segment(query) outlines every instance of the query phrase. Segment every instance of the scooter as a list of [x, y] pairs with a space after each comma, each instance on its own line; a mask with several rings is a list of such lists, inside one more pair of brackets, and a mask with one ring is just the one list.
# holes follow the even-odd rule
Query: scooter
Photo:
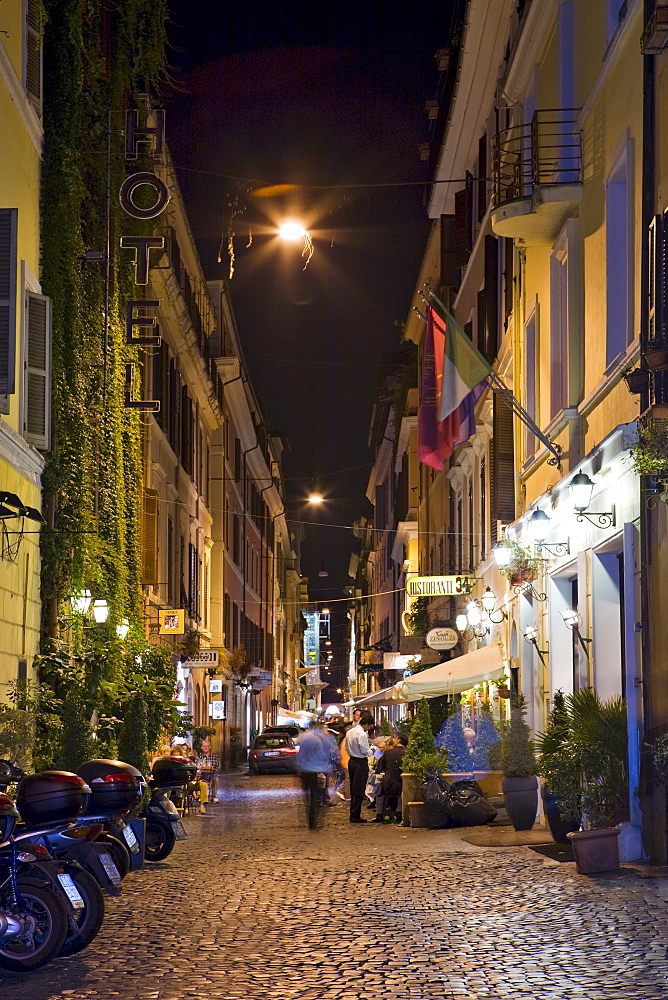
[[[19, 815], [9, 795], [0, 792], [0, 968], [15, 972], [30, 971], [41, 967], [61, 952], [67, 937], [69, 926], [69, 912], [78, 898], [77, 909], [84, 904], [69, 874], [53, 862], [45, 848], [40, 852], [31, 852], [25, 844], [21, 850], [12, 837]], [[71, 898], [64, 894], [71, 892]]]
[[167, 857], [173, 849], [176, 841], [188, 839], [176, 807], [170, 798], [172, 790], [186, 785], [194, 778], [196, 771], [195, 766], [179, 758], [162, 758], [155, 761], [152, 770], [152, 776], [148, 783], [151, 793], [151, 799], [140, 814], [146, 818], [146, 832], [145, 855], [147, 861], [158, 862]]

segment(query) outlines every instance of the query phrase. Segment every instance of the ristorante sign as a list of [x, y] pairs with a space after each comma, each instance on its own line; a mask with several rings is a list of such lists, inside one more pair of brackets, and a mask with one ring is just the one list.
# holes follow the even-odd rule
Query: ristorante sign
[[[170, 199], [169, 191], [164, 181], [155, 172], [141, 171], [130, 175], [124, 180], [119, 192], [119, 201], [124, 212], [131, 218], [144, 221], [156, 218], [165, 210]], [[159, 347], [162, 342], [154, 312], [161, 305], [159, 300], [138, 297], [127, 302], [125, 323], [126, 343], [132, 346], [148, 346]], [[160, 109], [152, 110], [151, 115], [154, 125], [140, 125], [138, 111], [133, 109], [126, 111], [125, 160], [137, 160], [139, 143], [149, 143], [153, 157], [162, 155], [164, 146], [165, 112]], [[140, 286], [148, 284], [151, 251], [165, 249], [165, 239], [161, 236], [141, 236], [123, 235], [120, 239], [120, 248], [134, 250], [135, 284]], [[133, 400], [132, 395], [134, 365], [128, 362], [125, 367], [125, 407], [156, 413], [160, 411], [160, 400]], [[137, 203], [137, 194], [140, 188], [148, 189], [152, 196], [143, 200], [151, 203], [147, 205]]]
[[475, 582], [473, 577], [459, 575], [457, 576], [430, 576], [424, 577], [420, 576], [408, 577], [406, 584], [406, 593], [408, 598], [452, 596], [467, 594], [471, 591]]

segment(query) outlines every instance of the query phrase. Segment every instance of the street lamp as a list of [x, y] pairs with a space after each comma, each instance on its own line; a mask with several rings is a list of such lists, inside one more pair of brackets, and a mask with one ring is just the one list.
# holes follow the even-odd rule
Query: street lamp
[[301, 224], [294, 220], [287, 220], [282, 223], [278, 230], [278, 234], [283, 240], [292, 241], [303, 240], [307, 234], [306, 230]]
[[524, 636], [525, 640], [533, 645], [543, 665], [546, 665], [544, 658], [544, 656], [548, 654], [548, 650], [542, 650], [538, 648], [538, 628], [534, 625], [528, 625], [524, 631]]
[[116, 627], [116, 632], [120, 640], [124, 640], [127, 636], [129, 631], [130, 625], [128, 618], [123, 618], [121, 622]]
[[529, 534], [540, 554], [544, 548], [551, 552], [554, 556], [566, 555], [570, 553], [570, 540], [568, 539], [564, 542], [553, 542], [547, 543], [544, 541], [551, 529], [551, 517], [541, 509], [536, 509], [528, 520], [527, 525]]
[[512, 558], [512, 550], [510, 544], [497, 544], [492, 550], [497, 566], [502, 569], [510, 565]]
[[70, 601], [73, 611], [74, 611], [84, 616], [88, 613], [92, 600], [92, 596], [90, 590], [84, 589], [77, 594], [71, 596]]
[[586, 638], [582, 636], [580, 631], [582, 624], [582, 619], [578, 611], [571, 608], [566, 608], [561, 612], [564, 623], [575, 633], [586, 656], [589, 657], [589, 653], [586, 644], [593, 642], [590, 638]]
[[94, 620], [97, 624], [102, 624], [107, 621], [109, 614], [109, 606], [106, 600], [102, 599], [98, 599], [94, 601], [93, 600], [91, 609]]
[[569, 485], [575, 508], [577, 521], [587, 520], [601, 528], [614, 527], [616, 523], [616, 509], [613, 504], [610, 511], [604, 512], [593, 512], [588, 510], [595, 485], [593, 481], [586, 473], [580, 472], [573, 477]]

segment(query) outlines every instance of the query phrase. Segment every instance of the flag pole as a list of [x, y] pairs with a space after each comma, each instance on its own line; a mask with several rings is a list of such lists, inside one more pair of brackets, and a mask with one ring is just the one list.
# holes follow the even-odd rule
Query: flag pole
[[[486, 377], [486, 381], [491, 389], [529, 430], [545, 447], [552, 455], [547, 464], [555, 466], [561, 471], [562, 450], [561, 446], [552, 442], [541, 430], [529, 414], [502, 380], [497, 372], [490, 368], [490, 372]], [[429, 289], [428, 296], [434, 301], [441, 312], [447, 328], [447, 322], [457, 325], [456, 321], [438, 297]], [[473, 344], [473, 351], [478, 351]], [[481, 354], [481, 360], [486, 361]], [[426, 297], [421, 292], [422, 298]]]

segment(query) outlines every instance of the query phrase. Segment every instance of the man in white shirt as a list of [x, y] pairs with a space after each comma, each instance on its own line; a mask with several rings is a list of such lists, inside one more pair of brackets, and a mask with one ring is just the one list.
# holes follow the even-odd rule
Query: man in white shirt
[[368, 761], [373, 752], [369, 744], [367, 734], [374, 724], [374, 717], [369, 713], [363, 713], [360, 722], [349, 730], [345, 738], [345, 750], [349, 756], [348, 769], [350, 784], [350, 823], [365, 823], [368, 821], [361, 817], [361, 807], [364, 799], [369, 770]]

